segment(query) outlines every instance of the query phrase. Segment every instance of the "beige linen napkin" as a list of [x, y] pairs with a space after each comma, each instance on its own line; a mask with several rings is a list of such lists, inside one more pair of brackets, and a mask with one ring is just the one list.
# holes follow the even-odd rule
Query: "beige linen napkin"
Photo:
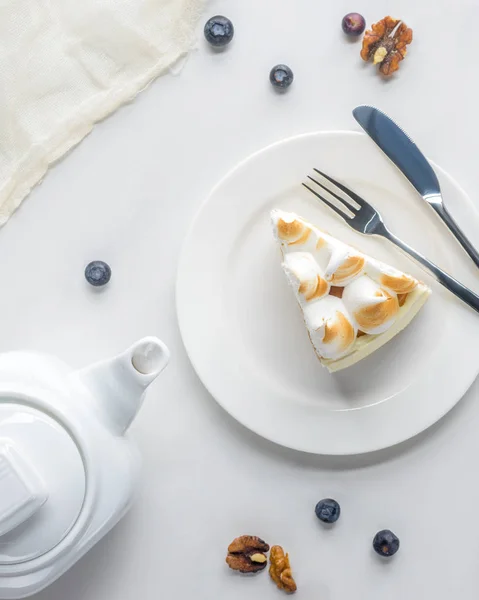
[[0, 0], [0, 225], [5, 223], [34, 185], [39, 182], [52, 162], [58, 159], [90, 132], [95, 123], [135, 96], [138, 92], [190, 50], [194, 42], [194, 31], [204, 0]]

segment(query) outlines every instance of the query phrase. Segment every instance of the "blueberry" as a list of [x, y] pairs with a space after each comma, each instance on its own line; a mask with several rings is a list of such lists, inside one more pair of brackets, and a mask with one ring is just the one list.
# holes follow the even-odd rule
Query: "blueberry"
[[373, 547], [376, 552], [380, 555], [384, 557], [391, 557], [398, 551], [400, 546], [400, 542], [398, 538], [394, 533], [389, 530], [380, 530], [375, 536], [373, 540]]
[[204, 34], [206, 39], [212, 46], [219, 47], [223, 47], [230, 43], [234, 35], [234, 28], [232, 22], [226, 17], [218, 15], [211, 18], [206, 22], [204, 29]]
[[286, 65], [282, 64], [278, 64], [272, 68], [269, 78], [272, 85], [277, 88], [283, 90], [287, 89], [292, 84], [294, 77], [292, 70]]
[[88, 282], [92, 285], [97, 287], [102, 286], [106, 284], [110, 281], [111, 275], [111, 269], [109, 265], [102, 261], [92, 261], [86, 266], [85, 271], [85, 277]]
[[318, 519], [325, 523], [334, 523], [339, 519], [340, 515], [340, 506], [336, 500], [330, 499], [323, 499], [318, 502], [315, 508], [315, 512]]
[[342, 23], [342, 28], [345, 34], [352, 36], [360, 36], [364, 32], [366, 25], [365, 19], [361, 14], [357, 13], [349, 13], [343, 18]]

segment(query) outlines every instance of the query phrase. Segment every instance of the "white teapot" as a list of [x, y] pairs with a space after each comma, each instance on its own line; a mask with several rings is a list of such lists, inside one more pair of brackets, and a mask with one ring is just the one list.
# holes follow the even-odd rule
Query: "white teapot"
[[121, 355], [76, 372], [55, 358], [32, 353], [14, 352], [0, 355], [0, 599], [22, 598], [37, 592], [51, 583], [70, 567], [121, 519], [130, 506], [139, 469], [138, 451], [125, 434], [142, 403], [144, 391], [169, 362], [169, 350], [158, 338], [149, 337], [139, 341]]

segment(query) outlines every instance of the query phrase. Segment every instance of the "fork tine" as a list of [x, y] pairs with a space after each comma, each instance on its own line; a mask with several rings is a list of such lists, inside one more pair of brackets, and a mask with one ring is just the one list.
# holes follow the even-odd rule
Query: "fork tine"
[[322, 196], [316, 191], [305, 183], [301, 184], [312, 193], [340, 216], [344, 219], [346, 220], [350, 219], [349, 215], [348, 215], [344, 212], [338, 208], [328, 200]]
[[312, 177], [308, 175], [307, 177], [317, 185], [323, 189], [340, 202], [342, 206], [344, 206], [354, 214], [358, 209], [354, 206], [351, 205], [347, 200], [343, 198]]
[[361, 197], [351, 190], [344, 185], [314, 167], [314, 171], [315, 171], [342, 191], [361, 207], [367, 204]]

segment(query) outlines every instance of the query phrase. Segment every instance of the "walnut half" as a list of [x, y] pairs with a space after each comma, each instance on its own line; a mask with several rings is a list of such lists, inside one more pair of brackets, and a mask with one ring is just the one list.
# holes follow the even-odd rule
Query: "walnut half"
[[226, 558], [226, 562], [231, 569], [244, 573], [254, 573], [264, 569], [267, 564], [267, 558], [265, 552], [269, 551], [269, 545], [259, 537], [255, 536], [244, 535], [235, 539], [228, 547], [228, 554]]
[[283, 547], [275, 545], [271, 548], [270, 557], [270, 567], [269, 572], [272, 579], [280, 589], [291, 593], [296, 591], [297, 587], [292, 575], [289, 559], [289, 555], [284, 553]]
[[371, 30], [366, 31], [361, 52], [361, 58], [365, 61], [371, 61], [375, 64], [379, 64], [379, 70], [383, 75], [388, 76], [398, 70], [401, 61], [405, 58], [407, 51], [407, 46], [413, 41], [413, 31], [409, 28], [400, 20], [388, 16], [375, 24], [373, 24]]

